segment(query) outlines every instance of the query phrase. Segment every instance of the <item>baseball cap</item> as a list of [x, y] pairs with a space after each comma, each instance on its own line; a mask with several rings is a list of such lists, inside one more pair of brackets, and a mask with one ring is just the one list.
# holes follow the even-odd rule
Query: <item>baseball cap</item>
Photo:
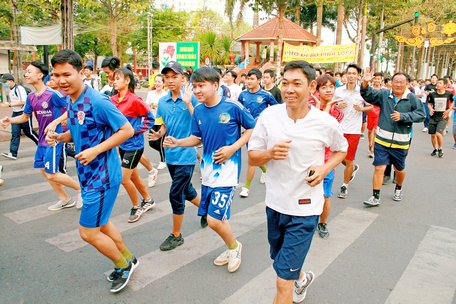
[[184, 72], [182, 68], [181, 64], [175, 61], [171, 61], [166, 64], [166, 65], [162, 70], [161, 72], [162, 74], [166, 74], [167, 71], [171, 70], [178, 74], [184, 74]]
[[5, 73], [5, 75], [4, 73], [0, 79], [1, 82], [6, 82], [4, 81], [10, 80], [15, 81], [15, 79], [13, 75], [9, 73]]

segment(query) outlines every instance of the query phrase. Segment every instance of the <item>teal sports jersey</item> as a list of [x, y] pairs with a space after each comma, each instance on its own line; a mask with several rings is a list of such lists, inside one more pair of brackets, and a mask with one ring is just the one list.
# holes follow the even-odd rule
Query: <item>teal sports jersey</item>
[[[171, 136], [178, 139], [189, 137], [191, 133], [192, 117], [186, 105], [180, 96], [174, 101], [172, 98], [171, 92], [170, 92], [159, 100], [157, 112], [156, 121], [162, 121], [166, 128], [166, 136]], [[166, 163], [173, 165], [195, 165], [197, 161], [197, 157], [196, 148], [193, 147], [189, 148], [177, 147], [175, 148], [165, 148], [165, 153]], [[192, 103], [194, 107], [198, 104], [196, 97], [192, 94]]]
[[217, 105], [209, 107], [204, 104], [200, 104], [195, 107], [192, 124], [192, 135], [201, 139], [203, 143], [203, 152], [201, 164], [202, 176], [202, 184], [211, 188], [237, 186], [241, 169], [241, 150], [236, 151], [230, 158], [222, 164], [218, 164], [213, 161], [213, 154], [222, 147], [231, 145], [237, 141], [241, 135], [241, 126], [245, 129], [253, 129], [255, 125], [255, 121], [251, 114], [238, 102], [223, 97]]
[[253, 93], [247, 90], [241, 92], [239, 96], [238, 100], [250, 113], [256, 120], [261, 113], [261, 112], [269, 106], [276, 105], [279, 103], [275, 99], [270, 93], [263, 89], [259, 89], [257, 92]]
[[[68, 127], [73, 140], [76, 154], [93, 147], [108, 139], [124, 125], [128, 122], [124, 115], [114, 106], [107, 96], [102, 94], [90, 87], [85, 86], [84, 91], [74, 103], [67, 96]], [[100, 154], [93, 160], [88, 165], [84, 166], [76, 159], [78, 177], [83, 191], [94, 190], [100, 191], [109, 189], [114, 186], [119, 185], [122, 179], [121, 164], [118, 154], [115, 148], [109, 150]]]

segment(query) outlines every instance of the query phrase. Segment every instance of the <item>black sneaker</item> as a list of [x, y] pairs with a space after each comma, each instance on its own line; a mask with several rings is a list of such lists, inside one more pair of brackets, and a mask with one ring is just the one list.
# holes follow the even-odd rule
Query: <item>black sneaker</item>
[[206, 228], [208, 226], [207, 219], [207, 215], [203, 215], [205, 216], [201, 216], [200, 223], [200, 224], [202, 228]]
[[442, 149], [439, 149], [438, 152], [438, 156], [439, 158], [443, 158], [444, 154]]
[[349, 181], [349, 182], [353, 181], [353, 180], [355, 177], [360, 168], [358, 164], [355, 164], [353, 168], [353, 172]]
[[[117, 279], [120, 274], [119, 269], [120, 268], [115, 268], [112, 273], [107, 276], [107, 280], [110, 282], [112, 282], [116, 279]], [[136, 268], [139, 264], [139, 263], [136, 257], [134, 256], [133, 255], [132, 264], [132, 270], [136, 269]]]
[[391, 180], [391, 177], [389, 176], [384, 176], [383, 181], [383, 183], [381, 184], [385, 185], [389, 184]]
[[327, 224], [325, 223], [319, 223], [317, 227], [319, 236], [324, 239], [325, 238], [329, 237], [329, 232], [327, 228]]
[[143, 200], [141, 203], [141, 208], [143, 213], [144, 213], [148, 211], [154, 207], [155, 205], [155, 201], [152, 199], [149, 200], [151, 201], [147, 201]]
[[338, 195], [339, 198], [343, 199], [347, 198], [348, 194], [348, 190], [346, 186], [342, 186], [340, 190], [340, 193]]
[[160, 246], [160, 250], [163, 251], [168, 251], [176, 248], [184, 243], [184, 240], [181, 233], [179, 236], [180, 237], [176, 237], [171, 233], [168, 237]]
[[138, 221], [141, 217], [143, 213], [143, 209], [140, 207], [136, 208], [131, 208], [130, 216], [129, 217], [128, 222], [131, 223]]
[[122, 290], [128, 283], [134, 270], [133, 265], [130, 261], [128, 267], [116, 270], [117, 273], [113, 282], [110, 290], [112, 293], [116, 293]]
[[436, 156], [437, 154], [437, 149], [434, 149], [432, 153], [431, 152], [431, 156]]

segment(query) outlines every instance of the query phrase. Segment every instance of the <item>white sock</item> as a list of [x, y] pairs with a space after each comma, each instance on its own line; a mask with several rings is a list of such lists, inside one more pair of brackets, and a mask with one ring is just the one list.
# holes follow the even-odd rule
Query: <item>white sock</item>
[[303, 277], [302, 279], [298, 279], [297, 282], [299, 286], [304, 286], [307, 282], [307, 277], [305, 273], [304, 272]]

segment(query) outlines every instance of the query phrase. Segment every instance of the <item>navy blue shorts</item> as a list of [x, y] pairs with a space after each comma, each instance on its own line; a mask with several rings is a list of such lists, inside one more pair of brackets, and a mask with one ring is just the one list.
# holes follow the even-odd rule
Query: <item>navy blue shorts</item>
[[38, 145], [35, 156], [34, 163], [34, 168], [44, 168], [46, 173], [53, 174], [59, 172], [59, 164], [61, 156], [64, 148], [63, 143], [59, 143], [53, 147], [49, 146], [44, 146]]
[[374, 158], [373, 165], [378, 166], [392, 164], [399, 171], [403, 171], [405, 168], [405, 162], [408, 151], [408, 149], [389, 148], [379, 144], [375, 142], [374, 149]]
[[83, 206], [81, 212], [79, 224], [84, 227], [89, 228], [94, 228], [103, 226], [107, 224], [110, 216], [119, 191], [120, 184], [110, 187], [112, 188], [98, 190], [82, 191]]
[[190, 201], [197, 197], [197, 193], [192, 184], [191, 185], [191, 180], [193, 173], [194, 169], [194, 165], [175, 165], [167, 164], [169, 172], [171, 176], [172, 180], [169, 196], [169, 200], [172, 206], [173, 214], [181, 215], [184, 214], [185, 204], [185, 200]]
[[270, 246], [270, 257], [274, 260], [273, 265], [276, 272], [277, 276], [285, 280], [298, 280], [305, 259], [310, 247], [313, 236], [319, 220], [319, 215], [309, 216], [291, 216], [280, 213], [266, 206], [267, 223], [268, 229], [268, 239]]
[[366, 123], [367, 121], [367, 113], [366, 112], [362, 112], [362, 123]]
[[230, 207], [233, 200], [234, 195], [236, 187], [222, 187], [212, 188], [207, 186], [201, 185], [201, 200], [200, 205], [198, 211], [199, 216], [209, 215], [213, 218], [220, 220], [230, 220]]
[[333, 195], [332, 188], [333, 184], [335, 175], [335, 171], [334, 169], [330, 171], [327, 176], [326, 175], [323, 181], [324, 196], [325, 198], [329, 198]]

